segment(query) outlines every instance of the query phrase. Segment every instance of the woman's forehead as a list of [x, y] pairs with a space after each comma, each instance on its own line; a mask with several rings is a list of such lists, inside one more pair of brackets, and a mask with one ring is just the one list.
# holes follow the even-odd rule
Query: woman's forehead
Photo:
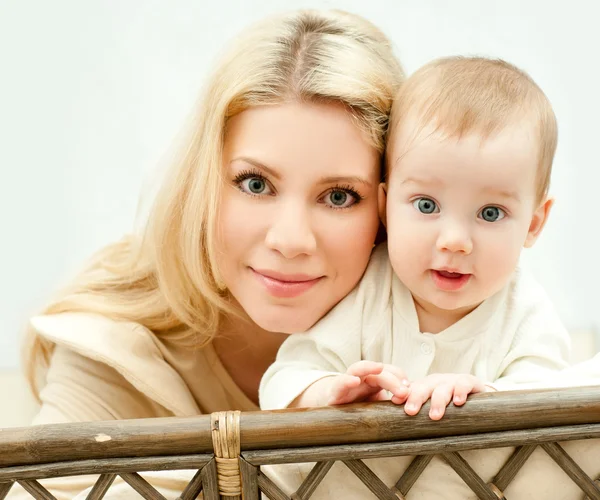
[[264, 170], [272, 175], [283, 177], [288, 173], [301, 170], [305, 175], [349, 177], [355, 176], [362, 177], [368, 176], [375, 164], [379, 168], [379, 155], [369, 143], [364, 133], [356, 124], [351, 115], [340, 106], [325, 104], [301, 103], [288, 103], [274, 106], [262, 106], [248, 109], [232, 118], [228, 126], [228, 131], [225, 142], [224, 159], [226, 164], [243, 162]]

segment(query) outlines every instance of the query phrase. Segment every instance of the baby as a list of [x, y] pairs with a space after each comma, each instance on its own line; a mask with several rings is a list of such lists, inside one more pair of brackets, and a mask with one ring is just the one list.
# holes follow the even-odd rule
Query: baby
[[538, 382], [567, 366], [570, 339], [542, 288], [518, 264], [522, 247], [531, 247], [540, 235], [553, 205], [548, 190], [557, 137], [556, 119], [546, 96], [527, 74], [506, 62], [481, 58], [452, 57], [434, 61], [414, 73], [402, 87], [392, 111], [386, 158], [386, 182], [380, 186], [380, 214], [388, 232], [388, 243], [376, 248], [363, 278], [356, 288], [307, 333], [291, 335], [283, 344], [274, 363], [261, 380], [260, 401], [262, 409], [317, 406], [388, 399], [403, 405], [406, 413], [415, 415], [429, 398], [431, 419], [441, 419], [449, 402], [462, 406], [469, 394], [508, 384]]

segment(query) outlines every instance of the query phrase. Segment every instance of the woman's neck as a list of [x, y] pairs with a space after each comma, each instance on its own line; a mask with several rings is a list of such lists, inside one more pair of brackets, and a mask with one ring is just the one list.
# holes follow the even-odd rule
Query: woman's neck
[[274, 362], [278, 349], [286, 338], [286, 334], [266, 331], [259, 327], [248, 318], [229, 314], [224, 316], [220, 322], [218, 334], [213, 341], [214, 348], [221, 362], [233, 380], [249, 399], [258, 404], [258, 390], [261, 378], [268, 367]]

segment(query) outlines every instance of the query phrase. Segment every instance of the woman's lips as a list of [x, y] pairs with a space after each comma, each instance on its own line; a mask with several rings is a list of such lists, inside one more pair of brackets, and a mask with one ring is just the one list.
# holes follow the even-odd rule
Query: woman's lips
[[458, 291], [464, 287], [469, 281], [472, 275], [442, 270], [431, 270], [432, 279], [437, 288], [444, 291]]
[[269, 294], [275, 297], [282, 298], [293, 298], [303, 294], [321, 281], [324, 276], [320, 276], [316, 277], [303, 274], [285, 274], [273, 271], [250, 268], [254, 275], [263, 285]]

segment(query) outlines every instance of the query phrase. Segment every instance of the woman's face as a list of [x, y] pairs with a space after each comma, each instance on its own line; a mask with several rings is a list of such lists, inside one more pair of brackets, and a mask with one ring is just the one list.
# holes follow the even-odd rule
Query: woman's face
[[356, 286], [365, 269], [378, 231], [377, 195], [379, 179], [379, 155], [343, 108], [332, 104], [289, 103], [281, 105], [251, 108], [232, 118], [228, 125], [224, 151], [224, 189], [217, 222], [219, 252], [218, 265], [224, 283], [234, 299], [258, 326], [269, 331], [289, 333], [306, 331]]

